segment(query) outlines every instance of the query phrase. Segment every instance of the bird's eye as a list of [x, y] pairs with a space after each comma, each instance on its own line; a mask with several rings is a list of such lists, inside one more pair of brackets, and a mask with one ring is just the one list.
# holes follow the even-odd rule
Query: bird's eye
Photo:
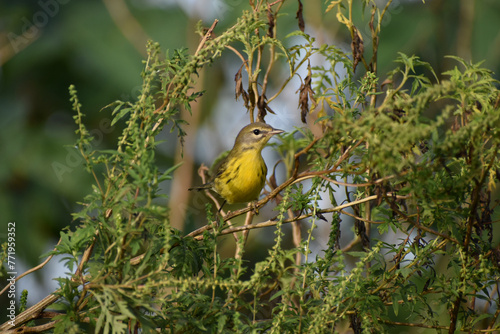
[[262, 132], [260, 130], [256, 129], [254, 131], [253, 129], [253, 133], [256, 135], [258, 135]]

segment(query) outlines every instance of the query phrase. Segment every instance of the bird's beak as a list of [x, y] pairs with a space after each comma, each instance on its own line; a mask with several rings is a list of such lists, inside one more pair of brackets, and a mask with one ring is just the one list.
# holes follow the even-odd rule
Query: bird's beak
[[269, 135], [272, 135], [270, 136], [278, 134], [285, 132], [284, 131], [279, 129], [274, 129], [273, 127], [273, 130], [269, 132]]

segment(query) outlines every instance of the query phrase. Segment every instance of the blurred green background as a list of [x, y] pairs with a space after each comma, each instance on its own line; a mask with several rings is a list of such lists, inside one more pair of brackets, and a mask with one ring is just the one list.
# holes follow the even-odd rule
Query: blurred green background
[[[249, 9], [248, 2], [241, 0], [147, 0], [143, 1], [101, 0], [69, 0], [5, 1], [0, 2], [0, 227], [0, 242], [5, 240], [7, 222], [16, 222], [16, 260], [27, 269], [39, 263], [41, 254], [51, 249], [57, 241], [61, 229], [73, 223], [71, 213], [78, 210], [78, 204], [91, 189], [92, 180], [71, 148], [76, 139], [73, 112], [69, 101], [68, 86], [73, 83], [78, 91], [88, 129], [96, 135], [95, 145], [99, 148], [114, 148], [121, 124], [110, 127], [110, 109], [101, 109], [115, 100], [132, 100], [136, 98], [141, 80], [146, 41], [151, 39], [160, 43], [165, 51], [187, 47], [192, 55], [200, 41], [194, 27], [200, 19], [207, 28], [216, 18], [220, 21], [215, 31], [221, 31], [231, 26], [245, 9]], [[451, 53], [475, 62], [485, 60], [483, 65], [496, 73], [500, 72], [500, 0], [427, 0], [424, 4], [417, 0], [395, 0], [390, 8], [383, 25], [379, 49], [379, 76], [393, 68], [397, 52], [418, 55], [440, 73], [457, 64], [443, 57]], [[169, 185], [165, 192], [170, 192], [173, 222], [176, 227], [187, 230], [196, 225], [191, 215], [186, 215], [187, 206], [203, 208], [191, 200], [186, 188], [200, 182], [196, 175], [196, 169], [200, 162], [208, 163], [220, 152], [229, 148], [238, 130], [249, 121], [241, 101], [234, 101], [234, 75], [241, 63], [229, 52], [200, 74], [200, 82], [196, 89], [207, 91], [193, 107], [193, 115], [182, 114], [190, 124], [183, 158], [186, 162], [178, 172], [180, 183]], [[303, 0], [306, 32], [316, 37], [318, 46], [322, 43], [335, 44], [350, 52], [350, 35], [337, 24], [334, 12], [324, 13], [328, 3], [322, 0]], [[295, 101], [290, 105], [270, 105], [278, 113], [269, 122], [275, 126], [289, 130], [297, 123], [299, 112]], [[158, 158], [162, 169], [172, 166], [179, 155], [176, 133], [164, 133], [167, 143], [161, 147]], [[298, 5], [297, 1], [285, 1], [284, 17], [279, 28], [282, 37], [298, 28], [295, 16]], [[366, 52], [371, 52], [368, 25], [369, 15], [359, 8], [358, 29], [364, 37]], [[205, 149], [197, 135], [212, 144]], [[385, 0], [375, 2], [383, 7]]]

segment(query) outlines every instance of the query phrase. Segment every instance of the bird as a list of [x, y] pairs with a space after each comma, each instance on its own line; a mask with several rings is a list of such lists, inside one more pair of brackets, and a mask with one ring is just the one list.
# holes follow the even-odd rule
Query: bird
[[220, 164], [213, 178], [208, 182], [200, 186], [189, 188], [189, 190], [196, 190], [211, 189], [221, 196], [224, 200], [221, 207], [227, 202], [228, 204], [250, 202], [258, 198], [264, 186], [267, 172], [267, 167], [261, 153], [262, 150], [271, 137], [284, 132], [283, 130], [277, 129], [263, 122], [254, 122], [241, 129], [237, 136], [233, 147], [227, 156]]

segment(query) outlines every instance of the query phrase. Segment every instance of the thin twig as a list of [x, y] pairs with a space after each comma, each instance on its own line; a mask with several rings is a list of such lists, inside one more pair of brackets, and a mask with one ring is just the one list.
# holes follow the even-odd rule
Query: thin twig
[[215, 28], [215, 27], [219, 21], [218, 19], [215, 19], [211, 26], [205, 34], [200, 42], [194, 55], [195, 56], [199, 55], [198, 54], [204, 46], [207, 40], [208, 40], [212, 37], [213, 31]]
[[249, 73], [249, 69], [247, 60], [245, 60], [245, 59], [241, 53], [233, 47], [229, 45], [226, 45], [226, 48], [234, 52], [242, 61], [242, 62], [244, 65], [247, 72], [248, 73]]

